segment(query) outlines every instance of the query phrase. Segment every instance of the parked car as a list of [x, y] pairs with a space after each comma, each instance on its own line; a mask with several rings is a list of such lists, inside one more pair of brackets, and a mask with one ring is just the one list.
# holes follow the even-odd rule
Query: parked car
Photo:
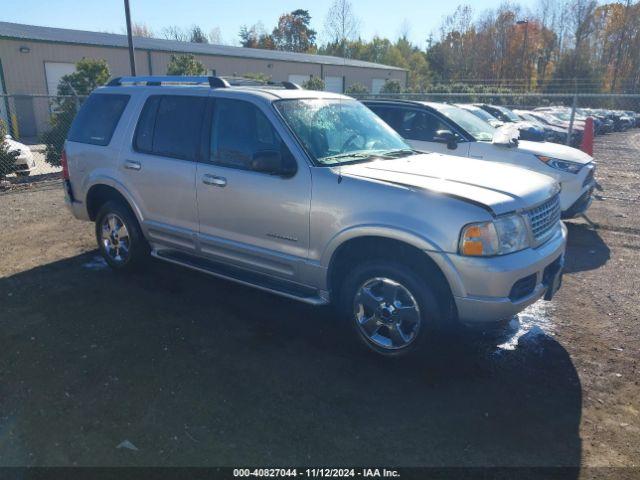
[[[118, 78], [90, 94], [71, 126], [62, 157], [67, 204], [77, 218], [94, 222], [98, 246], [108, 265], [122, 272], [142, 265], [149, 251], [153, 257], [314, 305], [334, 303], [349, 322], [358, 338], [370, 349], [383, 355], [401, 355], [417, 350], [434, 331], [458, 322], [482, 325], [509, 318], [540, 298], [550, 299], [560, 284], [567, 230], [560, 220], [559, 186], [552, 178], [510, 166], [443, 155], [418, 153], [378, 117], [356, 100], [339, 94], [303, 90], [287, 82], [284, 88], [235, 87], [219, 77], [151, 77]], [[211, 302], [222, 297], [212, 290]]]
[[[570, 126], [570, 122], [562, 120], [549, 111], [542, 111], [534, 110], [529, 113], [542, 122], [549, 125], [565, 129], [568, 131]], [[584, 134], [584, 123], [574, 120], [574, 124], [572, 130], [570, 146], [577, 147], [581, 144]]]
[[466, 110], [473, 114], [490, 125], [495, 128], [499, 128], [506, 123], [495, 117], [485, 110], [475, 105], [471, 104], [457, 104], [455, 105]]
[[568, 135], [568, 129], [545, 123], [535, 117], [529, 111], [513, 109], [513, 112], [523, 121], [531, 123], [544, 130], [546, 141], [557, 143], [566, 144]]
[[516, 124], [520, 132], [520, 138], [524, 140], [535, 141], [546, 141], [545, 130], [529, 122], [523, 121], [512, 111], [505, 107], [486, 104], [477, 104], [478, 107], [486, 111], [500, 120], [505, 123], [511, 123]]
[[28, 176], [35, 169], [35, 160], [31, 151], [28, 146], [13, 139], [12, 136], [7, 134], [4, 140], [8, 146], [10, 151], [18, 152], [19, 154], [15, 162], [15, 174], [18, 176]]
[[594, 173], [595, 166], [592, 157], [581, 151], [567, 146], [546, 142], [533, 142], [522, 140], [507, 142], [497, 141], [496, 135], [503, 129], [510, 128], [506, 125], [497, 130], [468, 112], [453, 105], [448, 104], [412, 101], [372, 100], [363, 102], [408, 141], [410, 145], [419, 150], [444, 153], [482, 160], [483, 169], [488, 161], [515, 165], [528, 170], [551, 176], [561, 184], [560, 202], [563, 218], [571, 218], [585, 212], [590, 205], [592, 192], [595, 186]]

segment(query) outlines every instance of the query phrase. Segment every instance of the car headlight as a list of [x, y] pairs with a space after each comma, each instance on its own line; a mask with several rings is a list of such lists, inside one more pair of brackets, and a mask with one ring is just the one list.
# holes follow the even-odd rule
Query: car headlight
[[460, 254], [467, 256], [491, 256], [509, 254], [527, 248], [529, 243], [526, 225], [524, 218], [518, 214], [512, 214], [496, 218], [494, 221], [475, 223], [467, 225], [462, 229], [460, 239], [459, 250]]
[[584, 165], [583, 164], [565, 160], [562, 160], [551, 157], [540, 155], [535, 155], [539, 160], [551, 167], [555, 169], [570, 173], [577, 174], [581, 170]]

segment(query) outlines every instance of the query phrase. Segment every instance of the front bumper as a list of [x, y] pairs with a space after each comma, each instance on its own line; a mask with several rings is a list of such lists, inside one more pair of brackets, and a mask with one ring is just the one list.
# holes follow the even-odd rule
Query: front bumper
[[591, 203], [591, 196], [596, 184], [595, 179], [595, 164], [592, 162], [584, 166], [579, 173], [575, 175], [574, 174], [564, 173], [558, 178], [561, 184], [560, 201], [563, 219], [571, 218], [586, 211], [589, 207]]
[[510, 318], [541, 298], [548, 292], [552, 294], [551, 288], [558, 287], [561, 273], [566, 243], [567, 229], [561, 222], [557, 231], [552, 238], [540, 247], [502, 256], [489, 258], [475, 257], [466, 257], [455, 254], [447, 254], [447, 263], [455, 269], [454, 279], [451, 271], [445, 273], [451, 283], [460, 323], [468, 324], [491, 323]]

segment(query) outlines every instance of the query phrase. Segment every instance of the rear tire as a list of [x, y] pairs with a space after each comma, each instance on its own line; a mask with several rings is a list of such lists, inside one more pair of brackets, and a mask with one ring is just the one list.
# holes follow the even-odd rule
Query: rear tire
[[342, 283], [339, 296], [339, 307], [342, 313], [347, 319], [356, 338], [370, 350], [385, 356], [397, 357], [424, 352], [427, 340], [434, 334], [443, 317], [438, 304], [436, 294], [437, 288], [429, 284], [429, 279], [422, 277], [403, 264], [384, 260], [373, 260], [356, 266], [347, 273]]
[[117, 271], [132, 271], [141, 266], [148, 257], [149, 247], [141, 231], [138, 221], [128, 206], [124, 205], [120, 202], [111, 200], [107, 202], [100, 208], [96, 217], [95, 228], [96, 238], [100, 252], [110, 267]]

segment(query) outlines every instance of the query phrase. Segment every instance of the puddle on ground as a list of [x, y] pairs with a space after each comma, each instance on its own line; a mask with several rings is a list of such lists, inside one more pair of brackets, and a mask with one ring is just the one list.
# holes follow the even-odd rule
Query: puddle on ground
[[503, 351], [512, 351], [517, 349], [522, 343], [526, 343], [530, 344], [548, 335], [553, 335], [553, 325], [551, 319], [551, 308], [547, 302], [538, 301], [524, 310], [511, 320], [506, 329], [503, 336], [506, 340], [502, 343], [497, 345], [496, 353]]
[[108, 265], [102, 256], [95, 256], [88, 262], [83, 264], [82, 267], [91, 270], [100, 270], [104, 269], [108, 267]]

